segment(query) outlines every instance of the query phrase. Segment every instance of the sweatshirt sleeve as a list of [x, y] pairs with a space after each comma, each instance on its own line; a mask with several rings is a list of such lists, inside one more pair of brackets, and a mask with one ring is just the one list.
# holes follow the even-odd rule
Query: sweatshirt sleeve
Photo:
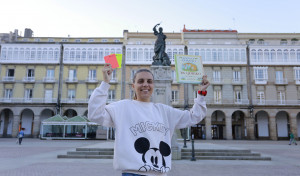
[[111, 127], [115, 127], [114, 126], [113, 120], [114, 116], [113, 106], [111, 105], [106, 105], [107, 98], [110, 85], [107, 83], [103, 81], [102, 81], [99, 87], [96, 88], [93, 92], [88, 103], [88, 119], [93, 122], [95, 122], [103, 126]]
[[205, 118], [207, 110], [206, 103], [204, 99], [206, 97], [199, 95], [196, 96], [198, 97], [194, 100], [194, 104], [192, 108], [193, 109], [183, 111], [178, 109], [173, 108], [172, 107], [170, 119], [171, 117], [171, 123], [174, 122], [174, 124], [173, 124], [176, 129], [179, 129], [188, 127], [198, 123]]

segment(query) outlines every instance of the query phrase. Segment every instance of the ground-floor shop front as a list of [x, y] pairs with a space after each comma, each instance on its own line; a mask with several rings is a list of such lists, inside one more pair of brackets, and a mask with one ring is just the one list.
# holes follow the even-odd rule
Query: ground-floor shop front
[[[241, 140], [246, 139], [253, 140], [257, 139], [276, 140], [284, 140], [289, 139], [289, 135], [291, 131], [297, 138], [300, 136], [300, 108], [288, 109], [273, 107], [269, 108], [255, 107], [251, 115], [248, 109], [224, 108], [216, 108], [208, 107], [207, 116], [199, 123], [191, 127], [187, 131], [187, 136], [194, 135], [195, 140], [212, 140], [226, 139]], [[42, 121], [56, 114], [56, 106], [24, 106], [20, 105], [18, 106], [14, 106], [0, 107], [0, 137], [16, 137], [20, 128], [25, 128], [24, 132], [26, 137], [40, 137], [42, 133], [41, 127]], [[61, 107], [61, 115], [70, 118], [77, 116], [87, 116], [87, 105], [70, 105]], [[107, 131], [107, 138], [114, 139], [114, 129], [109, 128]]]

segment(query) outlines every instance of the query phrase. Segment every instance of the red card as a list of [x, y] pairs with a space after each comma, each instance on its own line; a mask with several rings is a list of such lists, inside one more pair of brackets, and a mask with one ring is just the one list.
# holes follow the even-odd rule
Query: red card
[[115, 54], [112, 54], [104, 57], [105, 63], [110, 63], [113, 69], [119, 67], [119, 65]]

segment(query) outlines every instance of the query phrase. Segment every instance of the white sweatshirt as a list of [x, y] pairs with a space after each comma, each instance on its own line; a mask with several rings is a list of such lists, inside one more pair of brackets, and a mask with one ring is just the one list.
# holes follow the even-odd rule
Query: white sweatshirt
[[207, 108], [204, 100], [204, 96], [199, 96], [195, 99], [193, 108], [189, 111], [183, 111], [160, 103], [144, 102], [133, 100], [123, 100], [106, 105], [106, 102], [110, 85], [102, 80], [101, 85], [95, 89], [90, 98], [88, 105], [88, 119], [101, 125], [115, 128], [114, 159], [114, 168], [125, 172], [146, 175], [165, 175], [171, 168], [171, 140], [174, 130], [184, 128], [198, 123], [205, 117]]

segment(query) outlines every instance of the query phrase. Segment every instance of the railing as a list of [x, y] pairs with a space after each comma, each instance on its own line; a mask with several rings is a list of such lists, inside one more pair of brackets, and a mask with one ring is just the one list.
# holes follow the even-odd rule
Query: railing
[[68, 78], [64, 81], [68, 83], [73, 83], [78, 82], [78, 79], [76, 78]]
[[[232, 100], [234, 99], [230, 100], [225, 100], [223, 99], [219, 101], [221, 102], [217, 102], [213, 99], [211, 99], [205, 98], [206, 104], [222, 105], [231, 104], [231, 105], [236, 104], [243, 105], [247, 105], [249, 104], [249, 100], [248, 99]], [[184, 99], [179, 99], [175, 101], [171, 101], [172, 105], [184, 105]], [[188, 100], [189, 105], [193, 105], [194, 103], [194, 98]]]
[[2, 81], [5, 82], [14, 82], [15, 80], [15, 78], [14, 77], [6, 76], [4, 77], [3, 77]]
[[233, 78], [232, 80], [232, 84], [245, 84], [246, 82], [246, 80], [245, 79], [237, 78]]
[[57, 99], [55, 98], [50, 99], [38, 98], [0, 98], [0, 102], [9, 103], [56, 103], [57, 101]]
[[43, 82], [50, 83], [54, 83], [56, 81], [54, 77], [44, 77], [43, 80]]
[[253, 104], [256, 105], [300, 105], [300, 100], [263, 100], [255, 99], [254, 101], [253, 99]]
[[265, 79], [255, 79], [255, 84], [267, 84], [267, 81], [269, 80]]
[[[63, 99], [62, 98], [61, 103], [72, 103], [70, 104], [75, 103], [88, 103], [89, 99]], [[105, 102], [110, 103], [115, 102], [119, 100], [120, 99], [107, 99], [107, 101]]]
[[35, 82], [35, 77], [24, 77], [23, 80], [25, 82]]
[[277, 79], [275, 80], [275, 84], [288, 84], [288, 81], [285, 77], [285, 79]]
[[110, 81], [110, 83], [117, 83], [118, 81], [118, 79], [116, 78], [112, 78]]
[[211, 81], [212, 84], [223, 84], [224, 82], [222, 78], [213, 78]]
[[100, 81], [95, 78], [87, 78], [86, 81], [88, 83], [98, 83]]

